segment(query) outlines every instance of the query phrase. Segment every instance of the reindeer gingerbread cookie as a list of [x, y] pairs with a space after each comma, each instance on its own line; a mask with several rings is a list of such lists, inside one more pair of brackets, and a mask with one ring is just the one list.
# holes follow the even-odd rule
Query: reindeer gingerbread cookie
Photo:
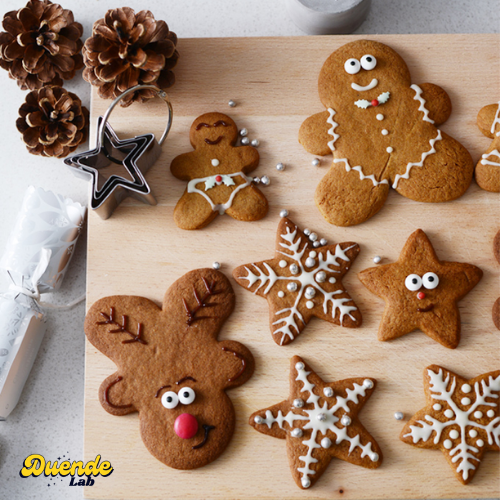
[[327, 110], [305, 119], [299, 131], [299, 141], [308, 152], [322, 156], [333, 153], [333, 164], [316, 189], [315, 202], [327, 222], [340, 226], [349, 226], [362, 223], [377, 213], [384, 205], [391, 187], [404, 197], [423, 202], [442, 202], [455, 199], [463, 194], [471, 182], [474, 166], [471, 156], [461, 144], [436, 127], [447, 120], [451, 112], [451, 102], [445, 91], [434, 84], [412, 85], [409, 71], [403, 59], [390, 47], [374, 41], [360, 40], [345, 45], [333, 52], [323, 65], [319, 78], [319, 97]]
[[477, 120], [477, 124], [482, 133], [493, 140], [489, 148], [476, 165], [475, 172], [475, 180], [482, 189], [493, 192], [500, 192], [500, 102], [483, 107], [478, 114]]
[[263, 218], [268, 210], [268, 202], [260, 190], [253, 185], [253, 178], [247, 175], [258, 167], [259, 155], [257, 149], [251, 146], [235, 147], [238, 136], [238, 129], [234, 121], [226, 115], [214, 112], [202, 115], [193, 122], [190, 131], [190, 141], [194, 151], [180, 155], [174, 158], [171, 164], [171, 172], [177, 178], [188, 182], [187, 188], [175, 207], [174, 218], [177, 225], [183, 229], [200, 229], [208, 225], [217, 215], [226, 213], [234, 219], [244, 221], [254, 221]]
[[211, 269], [199, 269], [188, 273], [174, 283], [166, 293], [162, 309], [146, 298], [134, 296], [114, 296], [102, 298], [92, 305], [85, 319], [85, 332], [89, 341], [100, 351], [114, 361], [119, 369], [103, 381], [99, 390], [99, 398], [104, 410], [119, 417], [133, 412], [139, 412], [141, 436], [150, 453], [166, 465], [178, 469], [194, 469], [212, 462], [225, 450], [232, 436], [235, 424], [234, 406], [224, 391], [243, 384], [252, 376], [255, 361], [249, 350], [238, 341], [217, 341], [218, 332], [234, 309], [235, 295], [230, 283], [222, 273]]

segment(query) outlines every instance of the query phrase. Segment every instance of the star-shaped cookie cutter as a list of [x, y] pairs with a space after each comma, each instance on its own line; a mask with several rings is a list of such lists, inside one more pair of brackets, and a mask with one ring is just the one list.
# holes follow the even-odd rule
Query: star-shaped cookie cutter
[[[76, 176], [91, 180], [90, 207], [103, 219], [109, 218], [115, 209], [126, 197], [131, 196], [151, 205], [156, 205], [156, 201], [144, 175], [155, 162], [161, 153], [161, 146], [165, 140], [170, 130], [173, 117], [173, 110], [167, 94], [153, 85], [137, 85], [127, 90], [113, 101], [104, 115], [98, 119], [96, 145], [94, 149], [65, 158], [64, 163], [71, 168]], [[109, 117], [114, 108], [122, 98], [129, 94], [142, 89], [153, 90], [168, 105], [168, 119], [167, 126], [158, 142], [153, 134], [143, 134], [130, 139], [120, 140], [108, 122]], [[113, 174], [106, 178], [102, 174], [102, 170], [113, 163], [123, 166], [132, 180]]]

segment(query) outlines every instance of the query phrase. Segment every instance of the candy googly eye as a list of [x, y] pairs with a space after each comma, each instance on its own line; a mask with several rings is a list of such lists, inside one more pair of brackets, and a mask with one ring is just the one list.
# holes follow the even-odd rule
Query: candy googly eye
[[439, 278], [436, 274], [432, 272], [427, 272], [429, 273], [424, 274], [422, 279], [423, 283], [423, 286], [427, 289], [432, 289], [436, 288], [439, 284]]
[[196, 395], [194, 390], [193, 389], [189, 387], [185, 387], [180, 390], [178, 396], [180, 402], [184, 405], [188, 405], [192, 403], [195, 399]]
[[352, 59], [348, 59], [345, 63], [344, 68], [347, 73], [352, 75], [356, 74], [360, 71], [361, 65], [360, 67], [360, 63], [357, 59], [353, 58], [350, 58]]
[[371, 55], [364, 55], [361, 59], [361, 67], [365, 70], [372, 70], [376, 67], [377, 63], [377, 61], [375, 57]]
[[163, 406], [168, 409], [174, 409], [178, 404], [179, 400], [178, 395], [174, 392], [170, 391], [163, 393], [161, 400]]
[[405, 285], [408, 290], [412, 291], [416, 291], [420, 289], [422, 285], [422, 280], [420, 276], [416, 274], [412, 274], [408, 276], [407, 276], [405, 280]]

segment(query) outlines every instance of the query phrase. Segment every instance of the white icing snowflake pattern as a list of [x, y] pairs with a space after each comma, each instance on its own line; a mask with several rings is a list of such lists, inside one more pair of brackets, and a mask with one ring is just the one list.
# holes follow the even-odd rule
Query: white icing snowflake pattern
[[[295, 369], [297, 373], [295, 380], [301, 383], [300, 392], [305, 394], [303, 399], [295, 399], [285, 417], [280, 409], [274, 413], [271, 409], [265, 410], [265, 418], [257, 414], [254, 418], [254, 423], [259, 426], [266, 426], [270, 430], [274, 423], [287, 432], [287, 439], [300, 440], [307, 448], [307, 454], [298, 457], [303, 466], [296, 468], [300, 475], [300, 481], [302, 488], [309, 488], [318, 477], [311, 466], [319, 461], [314, 451], [321, 448], [326, 449], [340, 445], [343, 441], [349, 442], [348, 461], [360, 465], [358, 458], [351, 458], [351, 454], [356, 447], [361, 450], [359, 457], [361, 460], [367, 456], [372, 463], [377, 463], [380, 459], [379, 453], [373, 449], [371, 440], [362, 445], [360, 434], [353, 432], [348, 433], [348, 427], [352, 425], [354, 415], [350, 415], [351, 410], [347, 402], [353, 403], [357, 406], [360, 402], [359, 398], [370, 395], [375, 383], [370, 379], [364, 379], [361, 384], [353, 382], [350, 388], [346, 389], [347, 397], [335, 395], [333, 390], [329, 387], [324, 388], [323, 405], [320, 405], [320, 396], [314, 392], [316, 385], [309, 380], [312, 371], [307, 371], [305, 364], [298, 356], [291, 361], [295, 361]], [[345, 411], [341, 417], [335, 414], [340, 410]], [[303, 422], [303, 425], [296, 426], [296, 422]], [[331, 398], [333, 402], [329, 404], [326, 400]], [[309, 436], [305, 435], [307, 430], [311, 431]], [[305, 408], [308, 403], [313, 408]], [[319, 467], [321, 475], [323, 467]]]
[[[307, 323], [299, 309], [311, 310], [317, 306], [321, 306], [323, 314], [335, 321], [336, 317], [341, 326], [346, 315], [356, 324], [359, 320], [351, 314], [358, 309], [353, 303], [351, 297], [335, 297], [341, 294], [347, 295], [345, 289], [341, 286], [340, 279], [348, 268], [341, 265], [345, 263], [352, 264], [346, 253], [351, 249], [357, 247], [357, 243], [344, 248], [340, 244], [314, 249], [308, 240], [291, 221], [284, 219], [279, 228], [281, 239], [277, 253], [287, 257], [290, 261], [283, 260], [279, 261], [279, 268], [288, 271], [283, 275], [278, 274], [266, 261], [242, 266], [247, 272], [247, 276], [240, 276], [236, 279], [247, 281], [246, 289], [251, 289], [254, 285], [258, 284], [253, 293], [259, 292], [267, 296], [277, 282], [284, 281], [288, 282], [287, 294], [297, 294], [292, 306], [279, 309], [275, 314], [278, 318], [273, 323], [273, 336], [280, 336], [275, 339], [281, 346], [293, 340], [303, 329]], [[322, 296], [321, 304], [311, 299]], [[334, 288], [331, 292], [324, 287], [328, 283], [328, 288]], [[286, 275], [290, 269], [291, 275]], [[331, 286], [336, 283], [335, 287]]]
[[403, 438], [411, 438], [412, 444], [418, 445], [419, 441], [426, 442], [433, 437], [433, 443], [445, 453], [448, 453], [462, 482], [469, 482], [474, 474], [486, 448], [500, 447], [500, 420], [499, 411], [500, 371], [488, 373], [469, 382], [464, 380], [458, 381], [456, 375], [440, 367], [427, 367], [428, 385], [432, 400], [431, 406], [424, 409], [424, 420], [421, 419], [422, 411], [413, 417], [402, 432]]

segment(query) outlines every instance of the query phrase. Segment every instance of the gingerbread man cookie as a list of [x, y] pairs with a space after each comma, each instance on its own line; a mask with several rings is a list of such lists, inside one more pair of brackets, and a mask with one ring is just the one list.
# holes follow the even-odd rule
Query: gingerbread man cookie
[[406, 425], [400, 435], [401, 440], [416, 447], [441, 450], [460, 481], [464, 484], [469, 483], [476, 472], [485, 451], [500, 451], [500, 416], [499, 409], [500, 387], [500, 370], [484, 374], [469, 380], [439, 366], [431, 365], [424, 370], [424, 388], [426, 396], [426, 406], [416, 413]]
[[475, 172], [475, 180], [482, 189], [493, 192], [500, 192], [500, 102], [483, 107], [478, 114], [477, 120], [477, 124], [482, 133], [493, 140], [489, 148], [476, 165]]
[[188, 273], [174, 283], [166, 293], [162, 309], [146, 298], [134, 296], [114, 296], [102, 298], [92, 305], [85, 319], [85, 332], [89, 341], [100, 351], [116, 363], [118, 370], [104, 380], [99, 390], [99, 400], [107, 412], [119, 416], [134, 412], [139, 412], [141, 436], [150, 453], [166, 465], [178, 469], [194, 469], [212, 462], [225, 450], [232, 436], [235, 424], [234, 406], [224, 391], [243, 384], [252, 376], [255, 361], [248, 349], [238, 342], [227, 340], [217, 341], [218, 332], [234, 309], [234, 292], [227, 278], [220, 272], [210, 269], [199, 269]]
[[460, 340], [461, 323], [459, 311], [456, 303], [475, 287], [483, 275], [482, 271], [474, 265], [454, 262], [443, 262], [438, 259], [430, 241], [425, 233], [419, 229], [412, 234], [407, 241], [397, 262], [367, 269], [358, 273], [359, 280], [373, 293], [385, 300], [386, 306], [380, 325], [378, 333], [379, 340], [384, 341], [398, 338], [418, 328], [434, 340], [449, 348], [456, 348]]
[[333, 165], [317, 187], [314, 201], [327, 222], [341, 226], [349, 226], [361, 223], [374, 215], [382, 208], [391, 187], [407, 198], [424, 202], [441, 202], [455, 199], [463, 194], [471, 182], [474, 166], [471, 156], [461, 144], [436, 127], [447, 120], [451, 112], [451, 102], [445, 91], [434, 84], [412, 85], [409, 71], [403, 59], [390, 47], [374, 41], [362, 40], [346, 44], [331, 54], [323, 66], [319, 78], [319, 96], [327, 111], [313, 115], [304, 121], [299, 132], [299, 141], [308, 152], [318, 155], [333, 153]]
[[226, 213], [235, 219], [243, 221], [255, 221], [264, 217], [268, 209], [268, 203], [261, 191], [252, 184], [253, 180], [248, 174], [257, 168], [259, 161], [259, 155], [257, 149], [251, 146], [234, 147], [238, 137], [238, 129], [234, 121], [226, 115], [214, 112], [202, 115], [193, 122], [190, 131], [190, 141], [194, 151], [180, 155], [174, 158], [171, 164], [171, 172], [177, 178], [188, 182], [187, 188], [175, 207], [174, 220], [181, 229], [200, 229], [208, 225], [217, 215]]
[[377, 443], [359, 421], [358, 414], [375, 389], [376, 381], [370, 378], [353, 378], [331, 383], [324, 382], [301, 357], [295, 355], [291, 360], [289, 398], [273, 406], [257, 411], [250, 417], [249, 424], [261, 433], [286, 440], [288, 457], [293, 479], [301, 489], [306, 489], [314, 485], [326, 469], [332, 458], [339, 458], [352, 464], [371, 469], [379, 467], [382, 461], [382, 453]]
[[359, 253], [359, 244], [350, 242], [314, 247], [303, 231], [288, 218], [282, 218], [278, 227], [275, 258], [260, 262], [240, 266], [233, 271], [233, 276], [238, 284], [250, 291], [267, 299], [269, 304], [271, 333], [275, 342], [279, 345], [289, 344], [299, 335], [314, 316], [334, 324], [349, 327], [356, 327], [362, 324], [362, 315], [342, 283], [342, 279]]

